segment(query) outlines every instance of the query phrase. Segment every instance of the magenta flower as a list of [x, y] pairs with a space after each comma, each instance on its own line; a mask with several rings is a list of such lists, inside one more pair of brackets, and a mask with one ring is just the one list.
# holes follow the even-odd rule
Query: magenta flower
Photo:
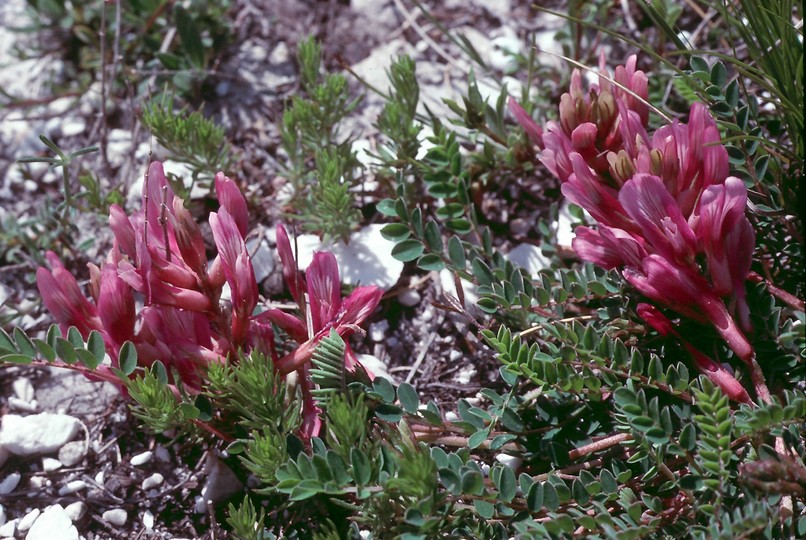
[[598, 230], [582, 226], [575, 228], [575, 237], [572, 241], [572, 246], [576, 252], [583, 260], [591, 262], [607, 269], [618, 268], [625, 266], [640, 267], [648, 252], [644, 247], [645, 241], [639, 236], [627, 232], [621, 229], [608, 227], [600, 224]]
[[710, 186], [703, 192], [697, 209], [690, 220], [700, 243], [700, 249], [705, 254], [708, 273], [712, 284], [718, 295], [731, 298], [734, 313], [745, 331], [752, 331], [744, 284], [750, 272], [755, 241], [754, 231], [745, 214], [747, 191], [742, 181], [734, 177], [728, 177], [723, 184]]
[[[167, 183], [161, 163], [150, 164], [142, 210], [129, 216], [117, 205], [110, 207], [110, 225], [115, 237], [115, 244], [101, 270], [91, 265], [91, 287], [94, 304], [84, 297], [75, 280], [54, 256], [49, 256], [53, 270], [38, 269], [37, 280], [46, 305], [58, 322], [66, 326], [76, 326], [86, 339], [91, 330], [101, 331], [114, 367], [122, 344], [129, 340], [136, 347], [141, 365], [147, 366], [157, 359], [179, 372], [185, 385], [195, 389], [201, 381], [200, 371], [210, 362], [237, 358], [236, 353], [258, 347], [276, 359], [271, 325], [251, 316], [258, 300], [257, 284], [244, 241], [248, 226], [247, 204], [234, 182], [220, 173], [216, 176], [216, 188], [221, 204], [220, 211], [211, 214], [210, 223], [219, 256], [209, 265], [200, 228]], [[225, 281], [231, 288], [231, 309], [219, 302]], [[134, 292], [142, 294], [145, 306], [136, 313]]]
[[750, 403], [750, 397], [739, 381], [721, 365], [702, 353], [681, 336], [674, 327], [673, 323], [660, 312], [657, 308], [645, 303], [637, 305], [637, 312], [640, 317], [663, 336], [669, 335], [674, 336], [693, 358], [699, 371], [710, 379], [731, 399], [745, 403]]
[[749, 363], [753, 357], [753, 348], [730, 315], [722, 299], [718, 297], [708, 282], [692, 268], [677, 266], [658, 254], [649, 254], [640, 268], [625, 267], [623, 271], [624, 278], [645, 296], [653, 301], [697, 322], [712, 324], [716, 330], [740, 359]]
[[639, 228], [640, 233], [650, 246], [650, 250], [659, 254], [668, 260], [678, 262], [683, 265], [693, 265], [697, 246], [695, 235], [673, 198], [658, 177], [645, 174], [636, 174], [633, 178], [626, 182], [618, 194], [618, 198], [624, 210]]
[[634, 157], [637, 172], [652, 174], [660, 177], [669, 192], [677, 201], [683, 215], [689, 217], [701, 193], [710, 185], [723, 183], [729, 173], [729, 165], [727, 151], [721, 143], [719, 131], [714, 120], [703, 104], [695, 103], [691, 106], [688, 125], [675, 121], [670, 125], [659, 128], [653, 135], [651, 144], [640, 146], [629, 154]]
[[101, 330], [102, 326], [96, 306], [87, 300], [81, 290], [74, 276], [70, 274], [54, 253], [48, 252], [47, 258], [51, 265], [52, 271], [41, 266], [37, 271], [36, 276], [38, 289], [47, 308], [61, 325], [64, 334], [68, 326], [75, 326], [85, 337], [93, 330]]
[[630, 231], [637, 227], [623, 207], [617, 190], [603, 182], [601, 176], [588, 166], [581, 154], [573, 152], [569, 156], [573, 168], [573, 172], [562, 185], [562, 193], [572, 202], [582, 207], [595, 219], [602, 224]]
[[514, 98], [510, 96], [508, 100], [508, 107], [515, 119], [524, 129], [531, 142], [542, 149], [544, 145], [542, 139], [543, 131], [540, 127]]
[[245, 343], [249, 326], [249, 322], [258, 300], [258, 289], [252, 265], [242, 237], [237, 224], [228, 211], [223, 206], [218, 213], [212, 213], [209, 220], [226, 280], [230, 287], [232, 303], [232, 312], [231, 335], [234, 343]]
[[[759, 396], [767, 395], [762, 376], [755, 365], [753, 348], [744, 333], [752, 331], [744, 284], [750, 272], [754, 243], [753, 227], [744, 215], [748, 192], [740, 180], [729, 176], [729, 161], [715, 121], [703, 104], [692, 104], [687, 124], [676, 121], [660, 128], [650, 137], [646, 130], [648, 115], [646, 74], [636, 69], [636, 58], [632, 55], [624, 66], [617, 66], [613, 82], [603, 76], [585, 92], [579, 72], [573, 72], [569, 91], [560, 98], [558, 122], [548, 122], [543, 131], [521, 108], [510, 105], [514, 116], [541, 148], [540, 159], [553, 175], [562, 180], [562, 194], [588, 212], [598, 223], [598, 229], [577, 227], [573, 247], [582, 259], [610, 269], [619, 268], [627, 281], [656, 304], [699, 323], [712, 325], [738, 357], [750, 366]], [[710, 363], [692, 352], [699, 366], [715, 379], [724, 376]], [[726, 389], [735, 382], [723, 381]], [[606, 73], [602, 57], [600, 72]]]
[[[370, 315], [380, 300], [383, 291], [373, 286], [357, 286], [348, 297], [342, 299], [338, 265], [332, 253], [316, 252], [304, 275], [298, 270], [289, 239], [284, 227], [277, 225], [277, 245], [283, 268], [284, 277], [294, 300], [299, 304], [302, 317], [295, 317], [277, 309], [271, 309], [261, 314], [258, 318], [270, 320], [300, 344], [295, 350], [278, 360], [275, 366], [282, 375], [295, 371], [299, 372], [303, 397], [303, 434], [308, 437], [318, 435], [321, 426], [320, 411], [310, 394], [311, 384], [307, 373], [310, 366], [310, 359], [317, 344], [334, 329], [343, 339], [360, 329], [359, 325]], [[345, 343], [345, 368], [354, 371], [359, 364], [349, 343]]]
[[112, 358], [116, 359], [120, 348], [124, 342], [133, 338], [134, 334], [136, 319], [135, 303], [132, 289], [118, 274], [116, 265], [112, 263], [106, 263], [100, 272], [99, 281], [99, 293], [97, 299], [97, 306], [98, 314], [104, 330], [107, 335], [106, 343], [112, 350]]
[[[344, 338], [355, 332], [376, 307], [380, 300], [383, 291], [374, 286], [360, 286], [355, 288], [348, 297], [342, 299], [338, 267], [335, 257], [330, 252], [316, 252], [303, 278], [297, 271], [295, 258], [283, 258], [283, 253], [291, 253], [290, 243], [282, 225], [278, 225], [277, 232], [278, 249], [287, 279], [287, 283], [303, 313], [310, 313], [310, 332], [307, 323], [307, 318], [290, 317], [280, 310], [275, 309], [266, 311], [261, 315], [268, 318], [301, 343], [298, 349], [278, 361], [277, 367], [281, 373], [287, 373], [300, 367], [309, 361], [315, 345], [333, 329]], [[347, 369], [354, 369], [358, 361], [347, 343], [347, 352], [345, 360]]]

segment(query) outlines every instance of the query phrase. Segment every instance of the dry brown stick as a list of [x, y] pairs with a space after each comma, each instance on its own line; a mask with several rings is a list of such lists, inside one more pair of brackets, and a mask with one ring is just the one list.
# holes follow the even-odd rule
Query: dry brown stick
[[584, 446], [574, 449], [569, 452], [569, 459], [577, 459], [582, 456], [608, 449], [630, 439], [632, 435], [628, 433], [619, 433], [594, 442]]

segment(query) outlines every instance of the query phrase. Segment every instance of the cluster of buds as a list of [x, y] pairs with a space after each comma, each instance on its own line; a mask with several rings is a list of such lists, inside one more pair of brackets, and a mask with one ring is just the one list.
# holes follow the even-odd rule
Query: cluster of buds
[[[247, 203], [235, 183], [221, 172], [215, 176], [215, 190], [221, 207], [208, 217], [217, 253], [213, 261], [208, 261], [202, 232], [180, 198], [175, 196], [166, 180], [161, 162], [152, 162], [146, 176], [141, 210], [129, 216], [117, 204], [110, 207], [110, 224], [115, 242], [102, 267], [90, 264], [90, 300], [84, 297], [76, 280], [53, 253], [46, 254], [50, 267], [37, 269], [37, 284], [45, 305], [62, 327], [76, 327], [85, 339], [93, 329], [103, 336], [111, 364], [99, 366], [90, 376], [119, 383], [113, 369], [119, 367], [119, 354], [124, 343], [131, 342], [136, 349], [140, 366], [148, 367], [158, 360], [190, 391], [201, 389], [207, 366], [212, 362], [227, 362], [255, 349], [272, 358], [281, 375], [300, 371], [306, 412], [303, 436], [317, 435], [320, 421], [310, 394], [311, 385], [307, 373], [314, 345], [333, 327], [342, 337], [355, 329], [377, 306], [381, 292], [373, 287], [361, 287], [342, 302], [338, 268], [332, 253], [317, 253], [307, 274], [308, 290], [304, 297], [310, 304], [312, 329], [293, 316], [274, 309], [257, 315], [258, 287], [245, 240], [248, 230]], [[302, 292], [306, 279], [290, 270], [295, 265], [285, 230], [278, 226], [278, 245], [291, 292], [304, 308]], [[278, 357], [272, 326], [273, 321], [301, 345], [286, 357]], [[221, 301], [225, 284], [230, 290], [230, 302]], [[354, 354], [347, 359], [348, 368], [355, 366]]]
[[[712, 326], [734, 352], [756, 372], [754, 351], [745, 334], [752, 331], [744, 286], [750, 270], [755, 240], [753, 229], [745, 214], [747, 192], [742, 180], [729, 176], [728, 156], [714, 120], [702, 104], [692, 105], [687, 124], [675, 121], [648, 134], [647, 76], [635, 68], [636, 58], [632, 55], [624, 66], [618, 67], [612, 80], [602, 65], [599, 83], [583, 93], [579, 71], [574, 72], [570, 91], [561, 97], [559, 122], [549, 122], [542, 130], [513, 99], [509, 108], [540, 151], [539, 158], [563, 183], [562, 192], [572, 202], [584, 208], [598, 223], [598, 228], [577, 227], [573, 247], [582, 259], [609, 268], [619, 268], [627, 281], [655, 305], [643, 304], [637, 312], [661, 334], [675, 336], [690, 353], [699, 369], [736, 401], [749, 401], [748, 394], [726, 369], [706, 356], [683, 339], [657, 307], [666, 308], [687, 319]], [[756, 379], [756, 390], [763, 398], [767, 388]]]

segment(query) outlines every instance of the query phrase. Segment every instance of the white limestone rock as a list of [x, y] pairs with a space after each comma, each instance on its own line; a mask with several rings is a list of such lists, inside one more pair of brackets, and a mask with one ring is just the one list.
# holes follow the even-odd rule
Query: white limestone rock
[[12, 453], [23, 456], [47, 454], [54, 452], [74, 437], [78, 433], [80, 426], [80, 421], [72, 416], [45, 412], [24, 417], [18, 415], [8, 414], [3, 417], [0, 426], [0, 444]]
[[127, 520], [128, 516], [126, 511], [122, 509], [110, 509], [112, 510], [105, 511], [102, 515], [102, 519], [107, 522], [114, 525], [121, 526], [125, 524]]
[[387, 290], [398, 282], [404, 264], [391, 256], [391, 251], [395, 244], [381, 236], [380, 232], [384, 224], [371, 224], [352, 234], [349, 244], [339, 241], [322, 244], [317, 235], [298, 235], [297, 242], [299, 267], [304, 270], [311, 262], [315, 251], [331, 251], [338, 261], [340, 276], [342, 283], [353, 285], [374, 285]]
[[539, 247], [528, 243], [524, 243], [515, 247], [507, 254], [507, 258], [513, 263], [521, 267], [534, 276], [541, 270], [550, 267], [550, 260], [543, 255]]
[[26, 536], [26, 540], [51, 540], [55, 539], [64, 540], [78, 540], [79, 536], [78, 532], [66, 510], [61, 506], [57, 504], [49, 507], [39, 516], [30, 528]]
[[18, 485], [21, 479], [20, 473], [16, 472], [12, 472], [3, 479], [0, 483], [0, 495], [6, 495], [12, 492]]
[[19, 522], [17, 526], [17, 529], [22, 532], [28, 531], [34, 524], [34, 523], [41, 514], [41, 509], [33, 509], [24, 516]]
[[58, 455], [59, 460], [65, 467], [71, 467], [81, 462], [86, 455], [88, 448], [85, 441], [73, 441], [67, 443], [60, 448]]

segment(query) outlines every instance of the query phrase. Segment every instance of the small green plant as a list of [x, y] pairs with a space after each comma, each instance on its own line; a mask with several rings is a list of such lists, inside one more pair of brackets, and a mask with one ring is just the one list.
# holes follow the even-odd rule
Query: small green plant
[[[134, 80], [141, 94], [146, 94], [153, 73], [159, 84], [168, 80], [181, 95], [192, 97], [197, 93], [215, 60], [215, 55], [230, 39], [231, 31], [227, 24], [225, 15], [230, 6], [230, 0], [195, 0], [179, 3], [168, 0], [135, 0], [113, 3], [90, 0], [26, 0], [31, 25], [18, 27], [19, 31], [32, 32], [47, 36], [35, 42], [43, 47], [33, 53], [57, 55], [66, 61], [65, 79], [52, 81], [56, 90], [63, 85], [77, 84], [81, 88], [90, 86], [104, 65], [121, 62], [128, 81]], [[18, 55], [27, 56], [32, 51], [18, 50]], [[124, 78], [114, 80], [123, 90]], [[169, 41], [165, 41], [165, 36], [175, 36]]]
[[40, 135], [40, 139], [46, 147], [56, 154], [56, 157], [42, 157], [34, 156], [19, 158], [18, 163], [46, 163], [50, 164], [52, 168], [62, 167], [62, 185], [64, 196], [64, 201], [62, 207], [62, 211], [63, 219], [66, 220], [74, 204], [73, 188], [71, 182], [69, 167], [74, 160], [79, 157], [90, 153], [99, 151], [97, 146], [85, 147], [69, 154], [60, 149], [57, 145], [44, 135]]
[[290, 218], [297, 220], [305, 230], [346, 240], [360, 222], [361, 216], [355, 197], [359, 182], [358, 170], [360, 166], [352, 149], [353, 138], [340, 132], [340, 124], [360, 103], [360, 97], [351, 98], [346, 78], [340, 74], [321, 75], [321, 48], [310, 38], [299, 44], [297, 57], [300, 68], [301, 85], [306, 97], [296, 96], [283, 116], [281, 131], [282, 144], [289, 161], [286, 174], [292, 188], [291, 207], [297, 212], [288, 214]]
[[173, 160], [187, 165], [191, 171], [190, 186], [182, 179], [172, 179], [172, 186], [184, 199], [197, 183], [212, 190], [215, 171], [230, 172], [236, 156], [227, 139], [223, 127], [204, 117], [201, 111], [189, 111], [187, 106], [176, 111], [173, 97], [166, 92], [160, 99], [152, 99], [143, 107], [142, 121], [151, 131], [159, 144], [166, 148]]

